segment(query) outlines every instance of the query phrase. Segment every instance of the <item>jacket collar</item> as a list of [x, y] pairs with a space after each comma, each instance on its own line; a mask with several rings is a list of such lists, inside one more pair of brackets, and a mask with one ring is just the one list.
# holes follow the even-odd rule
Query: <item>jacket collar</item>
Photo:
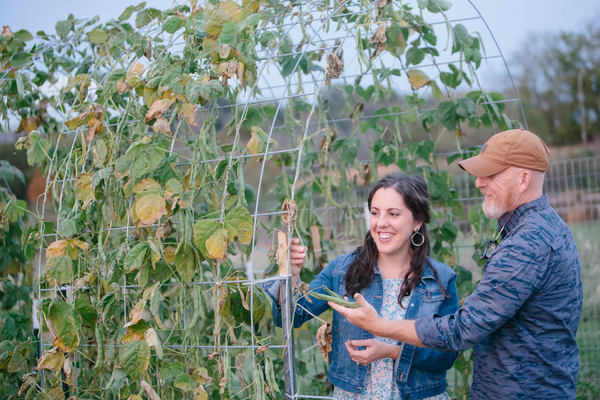
[[544, 193], [540, 198], [521, 205], [515, 210], [511, 218], [511, 212], [505, 213], [498, 221], [498, 231], [504, 226], [504, 231], [500, 234], [503, 238], [520, 223], [522, 219], [531, 214], [540, 212], [550, 207], [549, 205], [547, 197]]

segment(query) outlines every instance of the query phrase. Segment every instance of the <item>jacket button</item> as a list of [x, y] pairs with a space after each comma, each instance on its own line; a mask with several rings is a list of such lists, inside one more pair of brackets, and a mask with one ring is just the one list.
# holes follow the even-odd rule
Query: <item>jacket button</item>
[[410, 395], [408, 394], [406, 394], [405, 397], [406, 400], [410, 399]]

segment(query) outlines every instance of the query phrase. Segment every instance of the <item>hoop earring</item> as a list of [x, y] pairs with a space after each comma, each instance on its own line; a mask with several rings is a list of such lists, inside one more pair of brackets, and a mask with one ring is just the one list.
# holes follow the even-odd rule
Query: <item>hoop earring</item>
[[[424, 235], [418, 230], [414, 232], [411, 238], [411, 242], [415, 247], [419, 247], [423, 245], [425, 241], [425, 239]], [[420, 243], [416, 244], [414, 239], [417, 234], [421, 236], [421, 240]]]

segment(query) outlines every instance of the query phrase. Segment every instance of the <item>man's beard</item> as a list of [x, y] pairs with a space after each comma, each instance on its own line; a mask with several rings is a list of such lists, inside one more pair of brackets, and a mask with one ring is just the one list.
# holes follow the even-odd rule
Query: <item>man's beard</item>
[[483, 195], [490, 194], [492, 197], [488, 200], [484, 199], [483, 204], [483, 211], [486, 216], [491, 219], [499, 219], [503, 215], [509, 211], [512, 203], [513, 203], [513, 197], [512, 193], [508, 192], [501, 198], [499, 198], [498, 194], [494, 192], [486, 193], [482, 191]]

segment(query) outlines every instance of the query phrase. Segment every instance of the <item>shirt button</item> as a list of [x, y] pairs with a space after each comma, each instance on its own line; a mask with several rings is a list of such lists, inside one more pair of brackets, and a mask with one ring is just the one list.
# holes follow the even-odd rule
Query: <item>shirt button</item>
[[410, 399], [410, 395], [408, 394], [406, 394], [405, 397], [406, 400]]

